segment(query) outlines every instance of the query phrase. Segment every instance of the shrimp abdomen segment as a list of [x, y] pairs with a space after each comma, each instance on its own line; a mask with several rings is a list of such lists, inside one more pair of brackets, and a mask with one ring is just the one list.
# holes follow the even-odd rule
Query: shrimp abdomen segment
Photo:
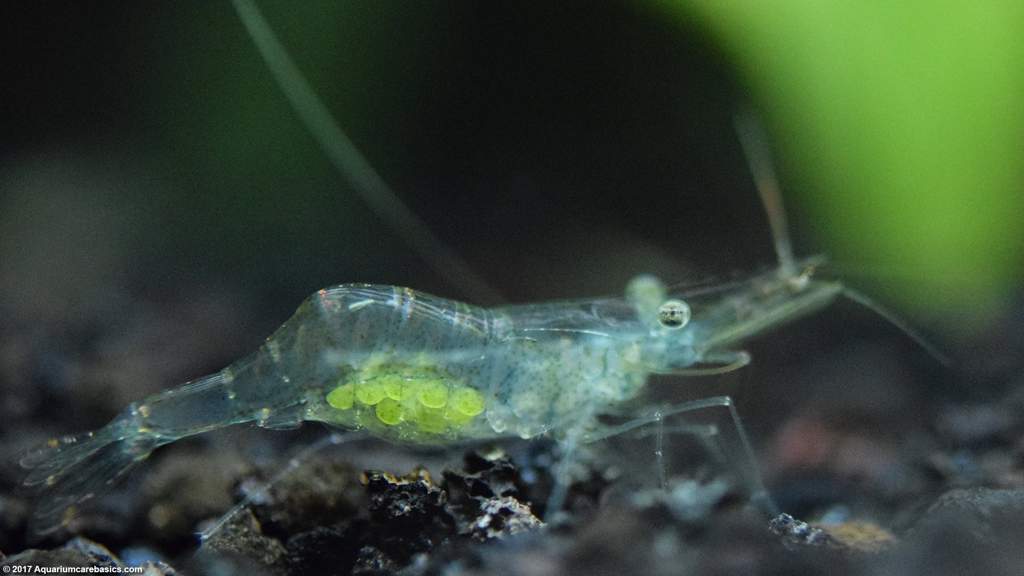
[[344, 285], [320, 291], [315, 297], [322, 311], [331, 344], [321, 361], [329, 375], [316, 404], [310, 406], [309, 418], [348, 428], [364, 428], [378, 436], [403, 442], [441, 444], [467, 437], [478, 437], [491, 431], [482, 425], [487, 381], [480, 373], [488, 365], [492, 332], [490, 311], [399, 287], [363, 285]]
[[238, 397], [233, 369], [229, 368], [193, 382], [147, 398], [130, 406], [134, 421], [141, 432], [170, 440], [201, 433], [234, 424], [258, 419], [261, 408], [255, 402]]
[[314, 297], [318, 302], [335, 346], [341, 350], [353, 353], [432, 351], [444, 351], [466, 346], [479, 347], [488, 339], [490, 330], [488, 310], [457, 301], [434, 296], [406, 288], [392, 286], [349, 284], [319, 291]]
[[308, 303], [304, 303], [257, 351], [218, 372], [195, 381], [150, 397], [134, 406], [135, 416], [142, 431], [171, 440], [239, 423], [254, 421], [268, 427], [296, 427], [304, 418], [303, 407], [308, 398], [308, 392], [322, 376], [317, 372], [312, 351], [323, 338], [321, 322]]

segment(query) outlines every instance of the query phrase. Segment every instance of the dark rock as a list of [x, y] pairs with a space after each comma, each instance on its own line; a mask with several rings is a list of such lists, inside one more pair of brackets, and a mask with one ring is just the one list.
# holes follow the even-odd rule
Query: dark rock
[[379, 549], [373, 546], [364, 546], [359, 550], [357, 559], [355, 565], [352, 570], [353, 575], [371, 576], [380, 575], [389, 575], [397, 572], [400, 566], [393, 561], [389, 556]]
[[360, 556], [360, 532], [365, 531], [365, 523], [360, 522], [350, 528], [328, 527], [321, 527], [292, 536], [287, 543], [287, 565], [290, 573], [299, 574], [321, 574], [326, 575], [351, 573]]
[[290, 535], [337, 523], [352, 518], [364, 504], [366, 498], [357, 473], [348, 463], [338, 459], [322, 458], [300, 464], [278, 480], [271, 481], [269, 485], [252, 485], [245, 481], [239, 488], [240, 493], [253, 502], [253, 512], [260, 521], [266, 534], [278, 536], [285, 541]]
[[927, 510], [914, 528], [915, 531], [928, 530], [937, 525], [946, 524], [957, 526], [965, 533], [980, 542], [987, 542], [1001, 537], [999, 529], [1005, 519], [1024, 516], [1024, 490], [1017, 490], [982, 488], [957, 488], [949, 491], [940, 496]]
[[832, 538], [826, 531], [794, 518], [790, 514], [781, 513], [770, 521], [768, 527], [771, 532], [782, 537], [784, 543], [790, 546], [817, 546], [832, 543]]
[[985, 488], [952, 489], [938, 498], [921, 517], [895, 552], [875, 567], [874, 573], [883, 574], [893, 573], [934, 575], [947, 574], [983, 574], [994, 576], [1019, 575], [1024, 564], [1024, 549], [1019, 545], [1024, 539], [1024, 525], [1020, 520], [1024, 507], [1024, 490], [1004, 490]]
[[394, 560], [404, 564], [416, 553], [428, 551], [456, 534], [456, 519], [448, 512], [446, 493], [433, 483], [426, 470], [419, 469], [401, 478], [383, 472], [369, 471], [363, 475], [369, 500], [368, 510], [371, 523], [378, 527], [380, 542], [376, 545]]
[[524, 492], [524, 483], [514, 463], [502, 451], [494, 451], [487, 453], [472, 451], [464, 455], [464, 466], [462, 471], [446, 470], [443, 474], [446, 488], [450, 493], [457, 489], [461, 489], [469, 496], [489, 497], [498, 496], [509, 496], [520, 498]]
[[162, 456], [145, 476], [139, 488], [146, 527], [154, 541], [166, 546], [186, 548], [193, 544], [195, 527], [199, 522], [232, 507], [232, 483], [248, 467], [237, 455], [230, 452], [211, 454], [209, 450], [194, 445], [173, 450]]
[[201, 554], [217, 554], [231, 556], [237, 555], [254, 562], [270, 573], [283, 573], [283, 565], [287, 552], [284, 545], [279, 540], [263, 535], [260, 523], [248, 508], [242, 508], [235, 513], [205, 540], [200, 551]]
[[24, 545], [24, 536], [27, 526], [29, 514], [29, 508], [27, 502], [19, 498], [0, 494], [0, 549], [18, 549]]
[[459, 534], [468, 535], [478, 540], [486, 540], [537, 528], [544, 524], [532, 513], [530, 506], [520, 501], [523, 483], [515, 464], [501, 452], [482, 453], [473, 451], [466, 454], [464, 461], [465, 468], [461, 471], [445, 470], [442, 487], [447, 493], [447, 509], [457, 520]]
[[30, 549], [9, 557], [2, 561], [1, 566], [29, 566], [52, 567], [66, 566], [73, 567], [82, 567], [93, 566], [94, 562], [92, 558], [78, 550], [72, 550], [64, 548], [50, 550]]
[[82, 537], [76, 537], [66, 543], [64, 547], [69, 550], [78, 551], [92, 559], [99, 566], [123, 566], [120, 560], [111, 552], [105, 547], [97, 543]]
[[186, 574], [208, 576], [279, 576], [283, 573], [260, 564], [254, 560], [237, 553], [224, 551], [216, 552], [204, 550], [190, 558], [184, 568]]
[[485, 498], [480, 505], [480, 514], [472, 524], [469, 533], [472, 538], [482, 541], [539, 529], [544, 524], [531, 511], [528, 506], [510, 496]]
[[418, 469], [404, 476], [395, 476], [387, 472], [375, 471], [368, 471], [364, 473], [363, 481], [370, 499], [369, 510], [373, 519], [382, 522], [406, 522], [417, 524], [435, 518], [444, 512], [444, 506], [447, 501], [445, 492], [434, 484], [428, 472], [424, 469]]
[[[70, 567], [124, 568], [125, 564], [114, 554], [104, 546], [87, 539], [79, 537], [68, 541], [63, 547], [51, 550], [30, 549], [16, 555], [4, 559], [0, 562], [1, 566], [29, 566], [59, 568]], [[169, 565], [163, 562], [147, 562], [141, 565], [145, 576], [176, 576], [177, 572]]]

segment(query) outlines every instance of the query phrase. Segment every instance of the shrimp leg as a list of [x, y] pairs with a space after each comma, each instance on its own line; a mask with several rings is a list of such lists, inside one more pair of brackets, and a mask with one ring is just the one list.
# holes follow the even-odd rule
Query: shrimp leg
[[571, 478], [571, 469], [577, 458], [576, 450], [584, 436], [583, 429], [575, 429], [569, 431], [559, 443], [561, 454], [559, 459], [554, 468], [554, 485], [546, 503], [544, 513], [545, 521], [551, 522], [561, 510], [565, 502]]
[[[760, 507], [771, 517], [776, 516], [779, 510], [765, 487], [746, 429], [730, 396], [716, 396], [673, 405], [661, 410], [656, 411], [651, 415], [633, 419], [618, 426], [608, 428], [585, 436], [588, 443], [613, 437], [650, 424], [661, 424], [666, 417], [712, 408], [726, 408], [729, 413], [732, 425], [739, 440], [741, 452], [741, 459], [745, 465], [743, 476], [748, 485], [751, 500]], [[659, 457], [659, 467], [663, 466]]]

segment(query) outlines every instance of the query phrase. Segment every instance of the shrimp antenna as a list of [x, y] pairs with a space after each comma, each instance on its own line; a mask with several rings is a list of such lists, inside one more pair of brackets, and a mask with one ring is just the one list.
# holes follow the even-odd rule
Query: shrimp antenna
[[752, 110], [748, 109], [737, 113], [734, 117], [734, 126], [753, 177], [755, 184], [768, 218], [782, 277], [794, 277], [797, 273], [788, 228], [787, 218], [780, 189], [763, 127]]
[[503, 301], [501, 294], [474, 272], [468, 264], [433, 233], [393, 191], [345, 133], [303, 75], [252, 0], [232, 0], [233, 5], [249, 36], [296, 115], [336, 169], [362, 198], [369, 208], [416, 251], [420, 257], [445, 278], [454, 278], [469, 295], [490, 303]]
[[865, 295], [844, 285], [841, 293], [850, 300], [874, 312], [911, 338], [916, 344], [940, 364], [946, 367], [953, 365], [951, 359], [912, 327], [896, 315]]
[[[760, 197], [767, 213], [782, 277], [786, 278], [795, 277], [797, 272], [788, 230], [788, 224], [781, 193], [768, 146], [765, 131], [752, 110], [746, 109], [734, 115], [734, 125], [751, 171]], [[843, 285], [842, 295], [877, 314], [905, 334], [927, 353], [943, 366], [951, 366], [951, 359], [899, 317], [862, 293]]]

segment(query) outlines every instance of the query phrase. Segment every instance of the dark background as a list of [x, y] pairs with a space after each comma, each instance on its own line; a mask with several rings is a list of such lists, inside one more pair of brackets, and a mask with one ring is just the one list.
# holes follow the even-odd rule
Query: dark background
[[[740, 98], [719, 59], [700, 37], [638, 6], [569, 4], [525, 10], [513, 4], [464, 4], [416, 9], [397, 3], [376, 3], [318, 18], [312, 7], [266, 6], [267, 16], [358, 146], [418, 215], [512, 301], [618, 292], [629, 277], [644, 270], [663, 274], [669, 281], [693, 280], [771, 263], [767, 227], [730, 124]], [[39, 236], [83, 252], [62, 276], [67, 286], [81, 283], [73, 274], [98, 275], [82, 259], [103, 260], [102, 250], [120, 249], [131, 262], [107, 271], [145, 288], [213, 279], [245, 283], [285, 314], [301, 296], [329, 283], [365, 281], [408, 285], [460, 297], [458, 281], [429, 271], [345, 186], [294, 118], [227, 3], [178, 3], [163, 6], [73, 5], [22, 12], [4, 42], [9, 65], [3, 102], [7, 119], [3, 155], [9, 178], [5, 187], [5, 249], [23, 252], [38, 243], [12, 233], [47, 204]], [[112, 246], [90, 246], [86, 230], [108, 229], [88, 209], [117, 222]], [[10, 284], [54, 284], [55, 278], [22, 277]], [[38, 204], [16, 218], [13, 213], [30, 193]], [[32, 259], [54, 261], [65, 254], [52, 252]], [[343, 38], [315, 39], [333, 29]]]

